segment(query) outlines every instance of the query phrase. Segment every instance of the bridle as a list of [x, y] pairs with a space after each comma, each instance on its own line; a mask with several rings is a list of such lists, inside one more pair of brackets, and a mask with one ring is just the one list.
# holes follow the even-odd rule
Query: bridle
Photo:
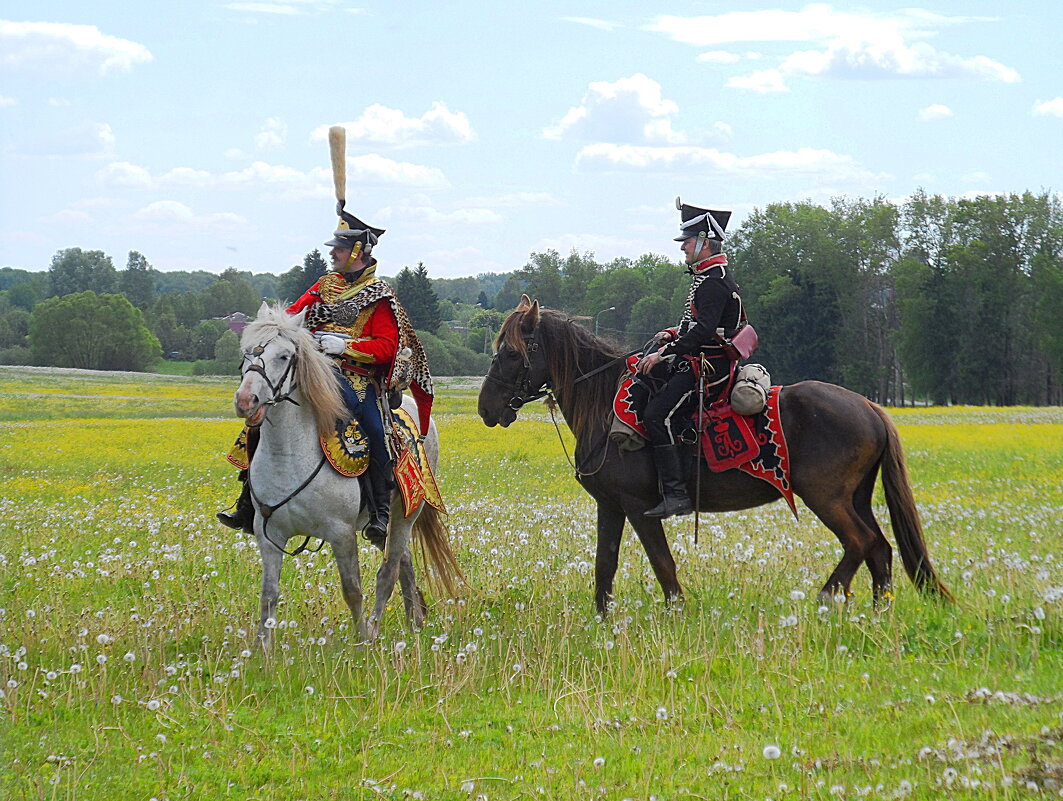
[[252, 347], [244, 351], [241, 363], [250, 362], [247, 366], [242, 368], [241, 374], [245, 375], [250, 372], [258, 373], [266, 383], [270, 390], [271, 396], [269, 400], [260, 402], [251, 412], [252, 414], [263, 406], [274, 406], [283, 402], [289, 402], [297, 406], [300, 404], [292, 397], [298, 385], [292, 380], [287, 392], [280, 393], [280, 390], [293, 372], [299, 355], [293, 354], [279, 380], [275, 384], [265, 370], [265, 363], [262, 355], [269, 342]]
[[514, 411], [518, 411], [523, 405], [552, 395], [552, 388], [549, 378], [537, 388], [532, 388], [529, 376], [531, 368], [530, 354], [538, 353], [541, 347], [536, 332], [527, 337], [522, 337], [524, 347], [523, 364], [512, 382], [507, 382], [490, 374], [498, 361], [498, 352], [492, 358], [492, 364], [484, 380], [491, 382], [512, 393], [507, 403], [507, 407]]
[[[547, 378], [538, 388], [532, 388], [529, 376], [531, 367], [530, 354], [539, 352], [538, 326], [530, 336], [522, 336], [524, 347], [523, 364], [512, 382], [505, 381], [492, 375], [490, 369], [485, 377], [485, 381], [490, 382], [512, 393], [506, 406], [515, 412], [519, 411], [522, 406], [545, 397], [549, 398], [550, 415], [563, 451], [578, 480], [594, 475], [603, 468], [608, 450], [602, 446], [602, 459], [596, 468], [589, 472], [580, 469], [569, 453], [555, 415], [556, 399], [551, 381]], [[574, 385], [586, 380], [611, 368], [618, 362], [623, 361], [642, 350], [637, 350], [615, 357], [573, 380]], [[492, 359], [492, 369], [497, 364], [498, 352]], [[603, 446], [608, 441], [603, 439]]]
[[[259, 402], [252, 413], [263, 406], [275, 406], [283, 402], [289, 402], [296, 406], [301, 405], [292, 397], [298, 387], [296, 380], [292, 379], [286, 392], [280, 392], [295, 369], [298, 357], [298, 353], [293, 353], [281, 376], [275, 384], [266, 372], [264, 359], [262, 357], [269, 342], [252, 347], [244, 352], [242, 362], [251, 362], [242, 369], [242, 375], [251, 372], [259, 374], [269, 387], [271, 396], [269, 400]], [[246, 479], [248, 489], [263, 518], [263, 537], [283, 553], [290, 556], [296, 556], [308, 550], [315, 553], [325, 545], [324, 539], [316, 549], [307, 549], [311, 536], [305, 536], [302, 544], [292, 552], [288, 551], [269, 536], [267, 530], [272, 514], [295, 497], [315, 479], [325, 464], [326, 458], [323, 452], [321, 458], [310, 475], [294, 490], [278, 503], [270, 505], [261, 501], [251, 483], [251, 472], [248, 468]], [[262, 419], [272, 423], [267, 416]]]

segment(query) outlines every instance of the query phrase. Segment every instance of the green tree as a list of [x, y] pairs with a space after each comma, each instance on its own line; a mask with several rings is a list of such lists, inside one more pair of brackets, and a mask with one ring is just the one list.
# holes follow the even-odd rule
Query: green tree
[[250, 283], [233, 268], [229, 268], [219, 275], [215, 283], [199, 292], [202, 305], [203, 317], [220, 318], [239, 311], [253, 317], [261, 303], [262, 299]]
[[225, 321], [218, 319], [203, 320], [192, 329], [190, 339], [190, 352], [187, 357], [198, 360], [213, 358], [216, 344], [219, 338], [229, 329]]
[[29, 343], [36, 363], [51, 366], [107, 370], [147, 371], [161, 358], [161, 344], [145, 325], [142, 314], [122, 295], [85, 291], [43, 301], [32, 310], [29, 327]]
[[129, 251], [126, 269], [119, 276], [118, 288], [121, 293], [127, 297], [133, 305], [142, 310], [150, 309], [156, 300], [155, 281], [155, 271], [145, 257], [137, 251]]
[[506, 280], [496, 294], [492, 302], [492, 307], [499, 310], [506, 312], [512, 311], [518, 305], [521, 295], [524, 291], [524, 282], [517, 274], [511, 274]]
[[[559, 309], [565, 308], [562, 303], [562, 264], [560, 256], [556, 250], [551, 249], [544, 252], [534, 252], [530, 255], [529, 261], [514, 274], [524, 283], [524, 291], [534, 300], [538, 300], [541, 306], [548, 308]], [[494, 307], [500, 308], [497, 302]]]
[[395, 292], [410, 318], [412, 325], [419, 331], [435, 332], [441, 325], [442, 319], [440, 315], [439, 300], [428, 276], [427, 269], [422, 262], [413, 271], [405, 266], [395, 279]]
[[242, 353], [237, 335], [232, 330], [226, 329], [216, 341], [214, 347], [214, 357], [216, 373], [220, 375], [239, 375], [242, 362]]
[[101, 251], [84, 251], [76, 247], [58, 251], [53, 257], [49, 271], [49, 296], [59, 296], [87, 291], [92, 291], [98, 294], [115, 292], [118, 282], [118, 275], [110, 257]]

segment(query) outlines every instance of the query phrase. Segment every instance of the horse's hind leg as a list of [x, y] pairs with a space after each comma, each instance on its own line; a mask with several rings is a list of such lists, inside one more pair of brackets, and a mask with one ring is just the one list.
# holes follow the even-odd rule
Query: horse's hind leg
[[404, 518], [396, 519], [392, 516], [382, 562], [377, 572], [374, 607], [369, 619], [368, 631], [370, 640], [375, 640], [379, 633], [380, 622], [393, 593], [395, 585], [400, 576], [400, 569], [403, 556], [409, 552], [409, 542], [412, 523]]
[[423, 626], [427, 616], [427, 604], [423, 595], [417, 584], [410, 548], [403, 553], [399, 568], [399, 581], [406, 615], [414, 630], [418, 630]]
[[864, 523], [875, 534], [875, 539], [865, 559], [866, 564], [872, 576], [872, 588], [875, 605], [880, 606], [892, 590], [892, 547], [884, 535], [873, 513], [872, 498], [877, 474], [877, 470], [872, 470], [857, 489], [853, 499], [856, 512]]
[[[873, 531], [855, 510], [850, 500], [845, 498], [834, 498], [824, 501], [812, 500], [806, 497], [805, 502], [817, 516], [837, 537], [843, 548], [842, 558], [822, 588], [819, 595], [821, 602], [827, 603], [840, 594], [847, 598], [850, 593], [851, 582], [860, 565], [872, 555], [882, 537], [880, 533]], [[871, 559], [876, 566], [881, 566], [881, 552]], [[877, 577], [873, 569], [873, 581], [877, 582], [882, 580], [881, 570]]]
[[359, 566], [357, 534], [352, 532], [350, 535], [336, 539], [331, 544], [340, 577], [343, 596], [351, 612], [357, 636], [362, 641], [367, 640], [367, 633], [363, 610], [363, 599]]

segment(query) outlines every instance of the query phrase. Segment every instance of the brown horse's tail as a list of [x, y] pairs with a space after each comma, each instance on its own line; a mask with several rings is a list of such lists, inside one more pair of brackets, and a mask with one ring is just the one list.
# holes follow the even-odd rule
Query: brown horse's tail
[[434, 575], [429, 574], [430, 580], [441, 585], [448, 596], [453, 597], [457, 594], [458, 583], [465, 584], [465, 578], [450, 546], [448, 533], [441, 514], [433, 507], [425, 502], [413, 528], [414, 533], [421, 546], [423, 559]]
[[882, 420], [887, 430], [887, 444], [882, 458], [881, 467], [884, 490], [892, 528], [899, 547], [903, 564], [908, 576], [919, 589], [951, 601], [954, 597], [938, 577], [929, 559], [919, 515], [910, 484], [903, 450], [896, 427], [886, 412], [875, 404], [868, 403]]

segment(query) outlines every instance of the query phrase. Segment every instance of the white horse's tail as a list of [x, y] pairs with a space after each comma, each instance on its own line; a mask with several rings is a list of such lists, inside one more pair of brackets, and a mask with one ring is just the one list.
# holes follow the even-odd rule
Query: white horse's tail
[[423, 561], [432, 569], [428, 572], [430, 581], [441, 586], [449, 597], [456, 597], [458, 584], [465, 584], [466, 580], [451, 549], [448, 533], [441, 514], [433, 507], [425, 503], [414, 524], [414, 534], [421, 546]]

